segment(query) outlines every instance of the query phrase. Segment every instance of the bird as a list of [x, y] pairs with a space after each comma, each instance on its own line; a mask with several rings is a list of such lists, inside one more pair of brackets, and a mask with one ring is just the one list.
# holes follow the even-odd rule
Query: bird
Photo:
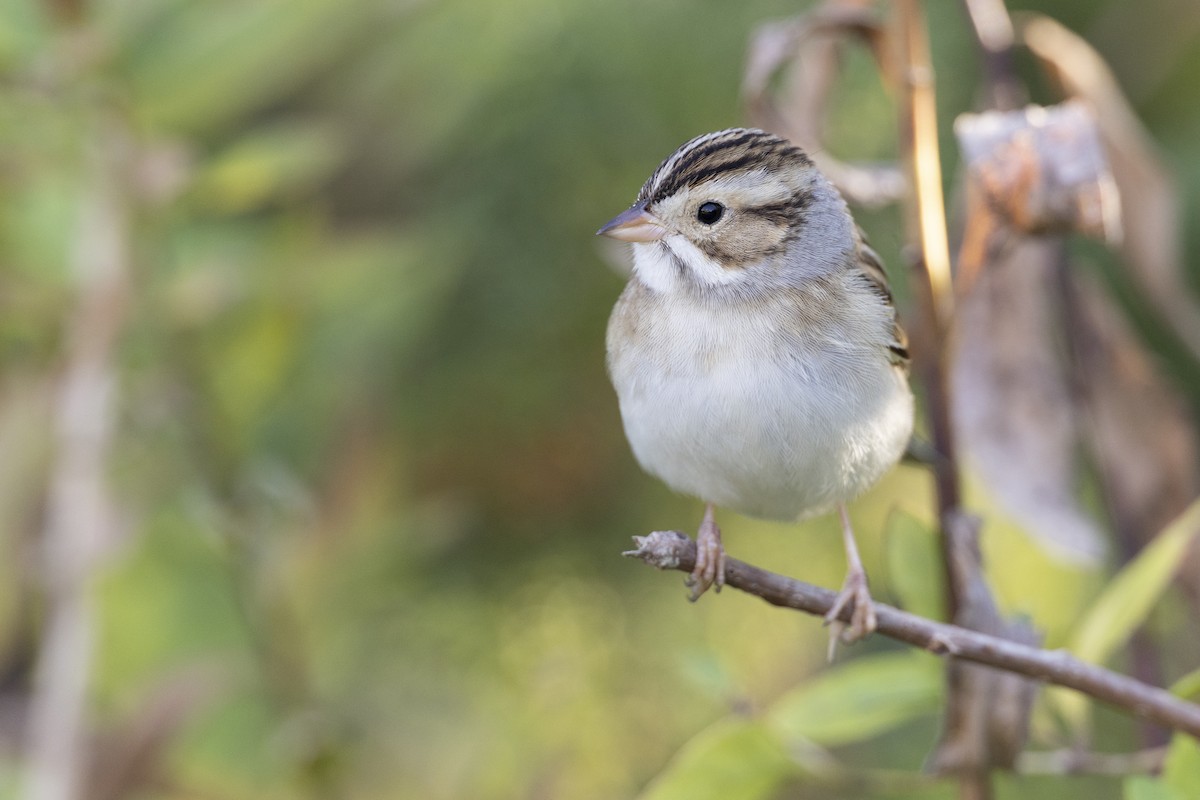
[[[884, 268], [840, 195], [799, 145], [759, 129], [733, 128], [698, 136], [678, 147], [647, 179], [632, 205], [601, 227], [597, 234], [632, 244], [633, 271], [610, 316], [606, 336], [608, 372], [616, 392], [625, 434], [639, 466], [674, 490], [700, 499], [706, 507], [697, 534], [697, 558], [688, 580], [692, 600], [724, 585], [726, 556], [715, 514], [719, 506], [756, 518], [797, 521], [838, 510], [848, 566], [844, 584], [825, 620], [833, 626], [830, 643], [857, 641], [875, 630], [875, 611], [846, 504], [873, 485], [900, 460], [913, 433], [913, 397], [908, 383], [909, 353]], [[849, 606], [849, 625], [838, 619]]]

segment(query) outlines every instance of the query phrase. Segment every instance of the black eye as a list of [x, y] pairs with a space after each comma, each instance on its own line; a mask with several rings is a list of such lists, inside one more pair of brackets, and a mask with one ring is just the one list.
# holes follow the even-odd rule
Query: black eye
[[712, 225], [721, 219], [725, 208], [720, 203], [709, 201], [699, 206], [696, 216], [697, 220], [706, 225]]

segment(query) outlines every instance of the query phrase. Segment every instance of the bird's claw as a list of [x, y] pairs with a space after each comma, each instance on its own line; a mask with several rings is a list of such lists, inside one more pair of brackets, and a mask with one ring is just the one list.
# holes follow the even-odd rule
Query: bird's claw
[[[858, 571], [850, 571], [834, 604], [824, 618], [825, 624], [831, 628], [829, 654], [829, 660], [833, 659], [838, 641], [851, 644], [864, 638], [875, 630], [877, 623], [875, 609], [868, 587], [865, 573]], [[843, 611], [848, 605], [852, 607], [849, 625], [840, 619]]]
[[697, 551], [694, 569], [684, 583], [691, 589], [689, 598], [693, 603], [711, 587], [715, 587], [715, 591], [719, 592], [725, 583], [726, 555], [722, 543], [719, 529], [713, 520], [711, 510], [706, 513], [697, 535]]

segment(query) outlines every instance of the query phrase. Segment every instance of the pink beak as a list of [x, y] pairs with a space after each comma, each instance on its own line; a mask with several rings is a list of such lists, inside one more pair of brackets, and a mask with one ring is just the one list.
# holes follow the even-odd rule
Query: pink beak
[[668, 232], [663, 223], [645, 209], [645, 203], [638, 203], [615, 217], [598, 230], [597, 234], [628, 242], [650, 242], [662, 239]]

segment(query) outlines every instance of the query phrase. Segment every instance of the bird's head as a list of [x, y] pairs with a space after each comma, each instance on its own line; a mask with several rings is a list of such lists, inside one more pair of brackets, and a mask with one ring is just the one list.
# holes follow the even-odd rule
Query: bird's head
[[854, 227], [842, 199], [798, 146], [762, 130], [735, 128], [696, 137], [680, 147], [659, 166], [643, 186], [634, 205], [603, 226], [597, 233], [635, 244], [635, 273], [649, 287], [662, 291], [718, 287], [767, 288], [831, 270], [854, 248]]

